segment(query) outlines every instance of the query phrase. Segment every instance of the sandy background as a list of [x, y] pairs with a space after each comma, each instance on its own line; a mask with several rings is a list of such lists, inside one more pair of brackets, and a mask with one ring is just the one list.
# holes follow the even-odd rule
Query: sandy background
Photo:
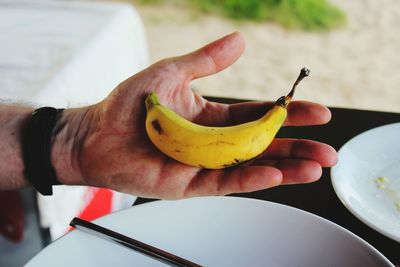
[[170, 6], [147, 6], [135, 5], [145, 24], [148, 36], [151, 60], [153, 62], [163, 58], [188, 52], [235, 30], [242, 32], [246, 38], [247, 46], [245, 53], [233, 66], [216, 75], [193, 82], [194, 89], [202, 94], [207, 95], [260, 100], [274, 100], [289, 90], [301, 67], [306, 66], [312, 70], [311, 77], [301, 83], [294, 98], [315, 101], [331, 106], [400, 112], [400, 1], [396, 0], [334, 0], [333, 2], [343, 9], [347, 15], [347, 24], [344, 28], [326, 33], [315, 33], [287, 30], [273, 23], [250, 23], [236, 22], [211, 15], [198, 15], [187, 9]]

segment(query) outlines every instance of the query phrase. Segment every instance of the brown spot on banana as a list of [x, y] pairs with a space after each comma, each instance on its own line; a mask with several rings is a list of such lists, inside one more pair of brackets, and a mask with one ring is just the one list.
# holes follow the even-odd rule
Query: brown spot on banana
[[246, 162], [247, 162], [247, 160], [237, 159], [235, 157], [234, 162], [228, 164], [224, 164], [223, 167], [226, 168], [237, 166], [242, 164]]
[[185, 143], [175, 139], [171, 141], [170, 144], [174, 146], [174, 145], [178, 145], [182, 147], [189, 147], [193, 146], [193, 145], [189, 143]]
[[163, 134], [163, 131], [161, 126], [158, 120], [153, 120], [151, 123], [151, 124], [154, 129], [155, 130], [159, 133], [157, 134], [161, 134], [159, 135]]
[[211, 142], [197, 147], [209, 146], [218, 145], [224, 144], [225, 145], [227, 145], [234, 146], [235, 144], [235, 143], [222, 140], [218, 140], [213, 142]]

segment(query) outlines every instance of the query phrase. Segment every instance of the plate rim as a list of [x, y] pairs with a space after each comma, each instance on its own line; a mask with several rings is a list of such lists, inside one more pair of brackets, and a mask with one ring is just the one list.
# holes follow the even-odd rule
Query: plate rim
[[[381, 234], [395, 241], [400, 243], [400, 234], [396, 235], [391, 232], [384, 229], [373, 223], [368, 220], [347, 202], [344, 195], [340, 189], [339, 190], [339, 185], [334, 173], [337, 165], [331, 168], [330, 172], [331, 182], [336, 195], [342, 203], [351, 213], [353, 215], [359, 220], [365, 224], [369, 227]], [[338, 158], [340, 157], [340, 153], [349, 145], [349, 143], [363, 135], [375, 131], [380, 130], [383, 128], [389, 128], [395, 126], [400, 125], [400, 121], [395, 123], [391, 123], [375, 127], [362, 132], [354, 136], [347, 141], [342, 145], [338, 151]]]
[[[122, 212], [133, 209], [136, 207], [140, 207], [158, 205], [162, 205], [167, 202], [171, 203], [177, 201], [191, 201], [195, 199], [201, 199], [203, 198], [215, 200], [223, 199], [224, 200], [238, 200], [252, 202], [257, 202], [289, 210], [306, 215], [312, 217], [321, 223], [323, 223], [335, 228], [349, 235], [362, 245], [364, 245], [378, 256], [387, 263], [387, 266], [395, 266], [385, 255], [372, 245], [362, 238], [344, 227], [319, 215], [310, 212], [299, 208], [276, 202], [265, 200], [251, 198], [238, 196], [204, 196], [200, 197], [197, 197], [178, 200], [163, 200], [153, 201], [141, 204], [137, 206], [133, 206], [123, 209], [114, 212], [96, 219], [92, 221], [101, 225], [101, 221], [110, 216], [114, 214]], [[25, 266], [29, 267], [36, 258], [47, 250], [56, 242], [61, 242], [65, 238], [72, 235], [74, 232], [69, 232], [55, 240], [40, 251], [33, 257], [27, 262]]]

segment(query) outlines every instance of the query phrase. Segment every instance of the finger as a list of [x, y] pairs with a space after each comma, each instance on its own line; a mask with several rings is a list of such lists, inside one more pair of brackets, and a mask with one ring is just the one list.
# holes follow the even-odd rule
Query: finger
[[275, 186], [280, 185], [282, 180], [282, 174], [278, 169], [268, 166], [248, 166], [248, 167], [217, 170], [202, 170], [195, 176], [186, 190], [185, 197], [189, 197], [203, 195], [224, 195], [233, 193], [250, 192], [272, 187]]
[[234, 32], [199, 49], [191, 53], [178, 57], [174, 58], [174, 62], [179, 69], [183, 71], [190, 80], [213, 74], [222, 70], [234, 63], [242, 54], [245, 48], [245, 43], [244, 39], [240, 33]]
[[[324, 124], [328, 122], [331, 118], [331, 114], [328, 108], [322, 105], [315, 103], [304, 101], [293, 101], [287, 106], [288, 112], [288, 116], [285, 122], [284, 126], [292, 126], [315, 125]], [[238, 123], [246, 121], [249, 117], [251, 121], [262, 116], [271, 108], [274, 103], [273, 102], [265, 103], [256, 103], [240, 103], [231, 105], [229, 112], [230, 118], [234, 123]]]
[[318, 162], [311, 160], [284, 159], [285, 160], [257, 160], [253, 165], [262, 166], [270, 166], [274, 167], [278, 169], [282, 172], [283, 176], [282, 180], [282, 184], [299, 184], [315, 182], [320, 178], [322, 174], [322, 170], [321, 166]]
[[299, 139], [282, 139], [276, 138], [271, 144], [263, 154], [263, 158], [268, 159], [282, 159], [286, 158], [307, 159], [315, 161], [319, 163], [323, 167], [331, 167], [337, 163], [337, 154], [334, 148], [329, 145], [315, 141], [311, 140]]
[[[255, 120], [261, 117], [271, 108], [274, 103], [272, 102], [244, 102], [230, 105], [213, 102], [207, 102], [201, 112], [196, 119], [196, 122], [201, 124], [219, 126], [234, 125], [250, 121]], [[323, 125], [331, 120], [331, 111], [326, 107], [320, 104], [304, 101], [293, 101], [288, 106], [288, 115], [284, 125], [289, 126]]]

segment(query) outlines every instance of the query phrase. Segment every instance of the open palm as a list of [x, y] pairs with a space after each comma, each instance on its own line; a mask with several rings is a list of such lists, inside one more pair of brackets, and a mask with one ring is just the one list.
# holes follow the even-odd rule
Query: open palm
[[[84, 184], [110, 188], [139, 196], [172, 199], [203, 195], [223, 195], [235, 192], [245, 192], [258, 190], [282, 184], [311, 182], [317, 180], [321, 175], [321, 167], [332, 166], [336, 161], [336, 152], [328, 145], [309, 140], [275, 139], [263, 156], [250, 165], [218, 170], [211, 170], [188, 166], [163, 155], [150, 141], [145, 130], [145, 119], [146, 113], [144, 100], [151, 91], [156, 91], [162, 103], [187, 119], [203, 125], [231, 125], [255, 119], [265, 113], [271, 103], [243, 103], [230, 105], [210, 102], [190, 90], [189, 84], [191, 80], [216, 73], [232, 64], [242, 53], [245, 45], [240, 33], [233, 33], [202, 48], [187, 55], [163, 60], [153, 65], [123, 82], [104, 101], [85, 110], [81, 128], [85, 128], [85, 135], [77, 159]], [[299, 126], [327, 123], [330, 118], [330, 110], [320, 105], [307, 102], [294, 101], [289, 106], [286, 124]]]

